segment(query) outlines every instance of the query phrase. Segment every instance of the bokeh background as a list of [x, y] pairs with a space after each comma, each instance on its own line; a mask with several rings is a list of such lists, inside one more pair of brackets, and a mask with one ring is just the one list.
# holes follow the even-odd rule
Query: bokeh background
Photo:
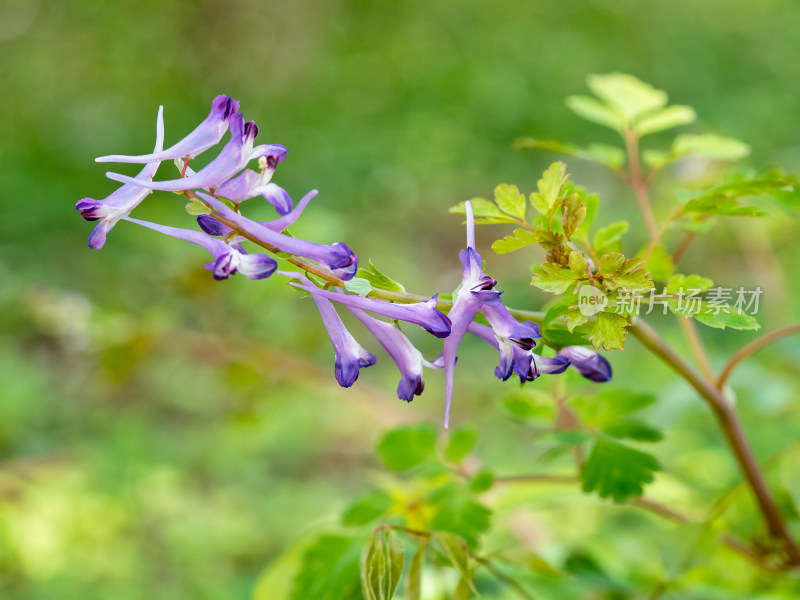
[[[673, 102], [696, 107], [700, 122], [686, 130], [736, 136], [754, 148], [748, 164], [800, 170], [798, 102], [800, 5], [792, 0], [680, 0], [651, 4], [633, 0], [392, 2], [299, 0], [176, 1], [0, 0], [0, 372], [0, 597], [16, 600], [107, 598], [126, 600], [249, 598], [264, 567], [306, 533], [335, 524], [340, 509], [374, 482], [373, 444], [381, 432], [401, 422], [442, 419], [441, 375], [429, 374], [426, 394], [408, 406], [393, 397], [397, 372], [386, 357], [347, 391], [334, 384], [332, 351], [313, 307], [278, 280], [213, 282], [202, 251], [122, 222], [99, 253], [85, 247], [90, 228], [73, 209], [81, 197], [103, 198], [115, 188], [94, 156], [150, 151], [157, 105], [165, 105], [167, 144], [179, 139], [204, 117], [215, 94], [229, 93], [260, 126], [259, 142], [285, 144], [291, 152], [274, 179], [297, 198], [313, 187], [321, 190], [294, 233], [323, 242], [343, 241], [417, 293], [449, 292], [458, 282], [464, 228], [448, 207], [469, 197], [486, 196], [502, 181], [530, 192], [553, 155], [517, 153], [510, 145], [521, 134], [567, 141], [617, 143], [612, 134], [574, 117], [563, 105], [565, 95], [584, 92], [586, 74], [625, 71], [668, 91]], [[721, 494], [739, 479], [705, 408], [686, 387], [634, 344], [612, 356], [617, 385], [661, 393], [650, 415], [669, 432], [658, 452], [671, 472], [656, 483], [685, 505], [702, 511], [701, 493]], [[756, 223], [726, 222], [694, 246], [684, 267], [730, 287], [763, 285], [762, 324], [768, 329], [798, 320], [798, 220], [778, 210], [775, 219]], [[519, 492], [497, 501], [497, 520], [518, 519], [546, 546], [601, 539], [613, 568], [622, 575], [656, 543], [659, 527], [633, 512], [560, 490]], [[798, 431], [800, 344], [788, 339], [742, 368], [732, 382], [760, 459], [782, 448]], [[455, 423], [480, 425], [484, 454], [501, 473], [535, 471], [527, 435], [496, 410], [505, 388], [492, 377], [495, 356], [471, 341], [464, 350]], [[632, 195], [597, 167], [569, 161], [572, 179], [601, 194], [600, 223], [627, 218], [639, 224]], [[527, 285], [534, 255], [499, 257], [486, 251], [487, 269], [500, 280], [510, 305], [536, 309], [546, 300]], [[136, 216], [177, 225], [191, 223], [178, 196], [151, 195]], [[715, 366], [755, 334], [703, 329]], [[656, 188], [663, 191], [687, 174], [678, 169], [665, 174]], [[683, 351], [673, 320], [655, 323]], [[478, 242], [486, 245], [506, 232], [482, 228]], [[645, 238], [634, 230], [624, 247], [633, 254]], [[428, 356], [438, 353], [435, 340], [418, 337]], [[666, 143], [666, 134], [647, 141], [650, 148]]]

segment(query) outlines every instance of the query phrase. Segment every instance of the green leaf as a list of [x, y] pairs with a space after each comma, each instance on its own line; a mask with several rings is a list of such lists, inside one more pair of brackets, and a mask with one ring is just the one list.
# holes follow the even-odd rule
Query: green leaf
[[495, 241], [492, 245], [492, 250], [499, 254], [505, 254], [517, 250], [535, 243], [539, 241], [540, 237], [537, 232], [519, 228], [515, 230], [511, 236], [507, 236], [500, 240]]
[[[359, 596], [359, 558], [363, 541], [359, 538], [336, 535], [324, 535], [308, 548], [303, 557], [301, 568], [295, 580], [295, 584], [292, 591], [291, 600], [306, 600], [310, 598], [321, 600], [357, 600]], [[271, 600], [275, 596], [265, 596]]]
[[606, 226], [599, 229], [595, 234], [593, 241], [593, 248], [601, 255], [603, 249], [620, 240], [623, 235], [629, 231], [629, 223], [626, 221], [614, 222]]
[[674, 270], [674, 265], [671, 257], [664, 246], [660, 244], [653, 248], [646, 262], [647, 269], [650, 273], [653, 279], [658, 280], [666, 280], [671, 276]]
[[382, 490], [373, 490], [363, 495], [352, 504], [346, 511], [343, 517], [343, 524], [347, 526], [356, 526], [366, 524], [382, 516], [393, 506], [394, 502], [390, 496]]
[[433, 539], [444, 556], [449, 559], [452, 564], [461, 574], [465, 578], [471, 583], [472, 579], [468, 553], [468, 547], [466, 541], [460, 536], [450, 532], [442, 531], [438, 531], [434, 533]]
[[589, 121], [612, 129], [621, 133], [624, 128], [624, 122], [622, 118], [611, 109], [601, 102], [589, 96], [581, 96], [576, 95], [570, 96], [566, 99], [566, 106], [573, 112], [579, 116]]
[[546, 263], [537, 269], [533, 274], [531, 283], [542, 290], [557, 294], [562, 294], [576, 281], [577, 276], [568, 269], [565, 269], [557, 265]]
[[468, 600], [472, 595], [473, 588], [470, 580], [463, 576], [459, 580], [459, 582], [453, 594], [452, 600]]
[[360, 568], [360, 577], [362, 590], [365, 600], [385, 600], [385, 595], [383, 592], [385, 575], [384, 571], [385, 565], [382, 548], [382, 542], [380, 538], [380, 531], [376, 531], [370, 539], [370, 543], [365, 547], [361, 557]]
[[544, 341], [549, 345], [559, 348], [575, 345], [587, 345], [591, 342], [586, 338], [590, 330], [585, 327], [592, 327], [592, 323], [588, 323], [577, 328], [571, 333], [566, 327], [555, 324], [545, 327], [541, 330]]
[[586, 148], [582, 148], [574, 145], [552, 140], [544, 140], [527, 137], [515, 140], [513, 147], [518, 150], [534, 149], [564, 154], [584, 160], [602, 164], [614, 169], [619, 169], [624, 165], [626, 158], [625, 152], [621, 148], [600, 144], [593, 144]]
[[526, 209], [526, 198], [515, 185], [501, 184], [495, 188], [495, 201], [500, 210], [522, 221], [525, 221]]
[[600, 98], [627, 122], [632, 123], [639, 118], [645, 116], [665, 107], [668, 101], [668, 97], [666, 93], [630, 75], [621, 73], [613, 73], [605, 75], [591, 75], [587, 77], [587, 84], [594, 94]]
[[740, 330], [757, 330], [761, 327], [758, 321], [754, 316], [738, 311], [733, 307], [729, 307], [729, 312], [721, 311], [716, 313], [710, 304], [703, 302], [703, 312], [694, 316], [697, 321], [710, 327], [722, 329], [728, 328]]
[[574, 233], [583, 223], [587, 212], [586, 207], [578, 194], [572, 194], [562, 199], [562, 228], [567, 238], [570, 239]]
[[610, 436], [620, 439], [630, 439], [643, 442], [656, 442], [661, 440], [663, 436], [660, 431], [638, 420], [624, 420], [607, 426], [603, 428], [603, 432]]
[[384, 538], [385, 543], [386, 561], [385, 571], [387, 579], [385, 593], [384, 597], [388, 600], [393, 598], [403, 572], [405, 550], [402, 542], [396, 532], [391, 530], [386, 530]]
[[503, 404], [506, 411], [513, 417], [525, 420], [549, 420], [553, 413], [553, 404], [547, 401], [542, 401], [536, 396], [531, 393], [516, 392], [505, 396], [503, 400]]
[[399, 537], [393, 530], [381, 528], [375, 531], [371, 537], [370, 542], [364, 549], [361, 558], [360, 569], [362, 593], [367, 600], [390, 600], [397, 589], [404, 565], [404, 547]]
[[578, 327], [589, 321], [590, 316], [585, 315], [578, 309], [573, 309], [564, 314], [564, 318], [568, 331], [573, 332]]
[[[493, 224], [512, 223], [519, 223], [516, 219], [512, 218], [498, 208], [493, 202], [483, 198], [473, 198], [470, 201], [476, 221], [476, 223], [489, 223]], [[451, 214], [466, 214], [465, 202], [462, 202], [448, 209]]]
[[611, 252], [605, 254], [600, 257], [598, 265], [599, 273], [608, 276], [612, 276], [620, 272], [623, 268], [625, 264], [625, 256], [618, 252]]
[[366, 296], [374, 290], [374, 289], [368, 280], [358, 277], [354, 277], [350, 280], [345, 282], [345, 289], [349, 292], [354, 293], [360, 296]]
[[579, 252], [572, 251], [569, 255], [569, 264], [570, 270], [575, 276], [575, 278], [583, 278], [587, 277], [587, 272], [588, 264], [583, 254]]
[[689, 275], [677, 274], [668, 279], [666, 291], [668, 295], [685, 294], [691, 291], [701, 292], [710, 288], [714, 283], [711, 279], [694, 274]]
[[640, 496], [643, 492], [645, 484], [652, 482], [655, 472], [661, 468], [657, 460], [651, 455], [634, 449], [605, 437], [598, 437], [592, 450], [582, 469], [581, 476], [583, 490], [588, 493], [597, 492], [600, 497], [609, 498], [619, 503], [629, 498]]
[[625, 259], [625, 261], [612, 278], [608, 278], [604, 281], [610, 289], [624, 289], [633, 292], [639, 292], [653, 290], [653, 280], [648, 270], [643, 267], [641, 258]]
[[470, 427], [464, 427], [458, 429], [451, 434], [446, 445], [444, 453], [445, 458], [450, 462], [455, 463], [460, 463], [470, 452], [477, 441], [477, 430]]
[[590, 160], [604, 165], [614, 169], [620, 169], [626, 163], [626, 155], [624, 151], [618, 147], [601, 144], [591, 144], [590, 146], [579, 153], [578, 157], [586, 160]]
[[384, 290], [393, 291], [401, 293], [407, 293], [403, 285], [397, 282], [379, 270], [370, 259], [367, 268], [359, 268], [356, 275], [370, 283], [373, 288]]
[[424, 538], [420, 539], [419, 545], [410, 562], [409, 569], [406, 575], [404, 585], [406, 600], [421, 600], [422, 594], [422, 573], [424, 564], [427, 541]]
[[619, 349], [623, 349], [626, 333], [626, 328], [629, 324], [627, 319], [620, 314], [604, 312], [601, 312], [596, 315], [596, 320], [588, 338], [596, 349], [604, 348], [606, 350]]
[[738, 140], [713, 134], [683, 134], [676, 137], [672, 146], [672, 154], [679, 157], [689, 154], [693, 154], [714, 159], [732, 161], [740, 160], [750, 154], [750, 146]]
[[212, 213], [212, 210], [202, 202], [194, 198], [193, 198], [185, 205], [186, 212], [191, 215], [208, 215]]
[[672, 105], [658, 112], [642, 118], [638, 120], [634, 128], [637, 133], [640, 137], [646, 135], [662, 131], [683, 125], [693, 123], [696, 119], [696, 112], [689, 106]]
[[547, 217], [551, 217], [557, 207], [560, 196], [561, 190], [568, 178], [566, 171], [566, 165], [562, 162], [556, 162], [551, 164], [537, 183], [538, 193], [531, 194], [531, 202], [536, 210]]
[[400, 471], [409, 469], [435, 456], [436, 429], [431, 423], [421, 423], [397, 428], [386, 433], [378, 444], [376, 451], [388, 468]]
[[472, 492], [479, 493], [485, 492], [493, 486], [495, 478], [492, 472], [488, 470], [482, 470], [475, 474], [469, 481], [469, 488]]

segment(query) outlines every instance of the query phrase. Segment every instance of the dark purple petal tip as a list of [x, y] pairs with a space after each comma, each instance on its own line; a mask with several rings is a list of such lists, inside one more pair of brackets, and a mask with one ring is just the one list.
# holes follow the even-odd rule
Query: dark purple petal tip
[[231, 233], [231, 229], [225, 225], [208, 215], [199, 215], [197, 218], [197, 222], [202, 231], [211, 236], [224, 236]]
[[397, 391], [398, 398], [407, 402], [411, 402], [415, 396], [421, 395], [424, 390], [424, 382], [422, 376], [418, 376], [414, 377], [403, 377], [398, 384]]

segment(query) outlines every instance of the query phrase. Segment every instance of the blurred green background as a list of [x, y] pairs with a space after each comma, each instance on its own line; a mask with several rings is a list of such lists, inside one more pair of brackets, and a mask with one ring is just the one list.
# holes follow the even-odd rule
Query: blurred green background
[[[647, 4], [633, 0], [392, 2], [299, 0], [174, 1], [0, 0], [0, 182], [3, 192], [0, 247], [0, 597], [16, 600], [106, 598], [132, 600], [249, 598], [262, 568], [308, 531], [334, 524], [340, 509], [374, 482], [373, 444], [381, 432], [401, 422], [442, 419], [441, 374], [429, 373], [427, 393], [408, 406], [395, 399], [396, 371], [384, 354], [349, 391], [336, 387], [331, 349], [313, 306], [277, 280], [213, 282], [202, 251], [122, 222], [99, 253], [85, 247], [90, 228], [73, 209], [81, 197], [103, 198], [114, 189], [96, 155], [150, 151], [157, 105], [164, 104], [167, 144], [175, 142], [204, 118], [214, 95], [228, 93], [260, 127], [260, 143], [284, 143], [291, 151], [273, 179], [297, 198], [313, 187], [321, 190], [294, 233], [325, 243], [343, 241], [418, 293], [449, 292], [459, 281], [463, 227], [446, 208], [507, 181], [529, 192], [553, 156], [515, 153], [510, 143], [521, 134], [567, 141], [617, 143], [611, 134], [572, 116], [562, 103], [565, 95], [584, 92], [587, 73], [628, 72], [669, 92], [672, 102], [696, 107], [700, 122], [688, 130], [731, 135], [752, 145], [750, 164], [800, 170], [798, 107], [800, 5], [792, 0], [684, 0]], [[633, 344], [611, 357], [618, 385], [662, 394], [651, 416], [669, 431], [658, 452], [670, 473], [657, 481], [680, 504], [703, 511], [701, 491], [714, 498], [739, 480], [702, 403], [664, 368]], [[762, 323], [769, 329], [799, 319], [797, 221], [783, 214], [748, 228], [731, 220], [695, 244], [684, 267], [730, 287], [763, 285]], [[617, 572], [631, 578], [661, 530], [640, 514], [561, 491], [517, 490], [511, 499], [496, 499], [498, 522], [517, 518], [547, 547], [604, 535]], [[791, 440], [799, 424], [799, 341], [788, 339], [742, 368], [732, 380], [759, 458], [766, 458]], [[526, 435], [497, 412], [498, 398], [508, 389], [492, 378], [495, 356], [472, 340], [464, 348], [458, 386], [472, 392], [457, 399], [455, 424], [478, 423], [487, 460], [506, 474], [535, 471]], [[509, 305], [537, 310], [545, 297], [529, 289], [527, 265], [537, 256], [493, 256], [487, 245], [504, 232], [479, 230], [488, 271], [501, 281]], [[599, 223], [626, 218], [639, 223], [633, 196], [597, 167], [569, 161], [571, 178], [602, 195]], [[180, 198], [157, 193], [136, 212], [140, 218], [190, 226]], [[703, 329], [716, 365], [755, 334]], [[683, 350], [673, 322], [664, 318], [661, 330]], [[676, 170], [664, 175], [657, 190], [691, 174]], [[418, 336], [428, 358], [439, 353], [434, 339]], [[635, 232], [625, 246], [632, 255], [645, 238]], [[668, 139], [653, 135], [653, 148]], [[267, 219], [266, 205], [253, 212]]]

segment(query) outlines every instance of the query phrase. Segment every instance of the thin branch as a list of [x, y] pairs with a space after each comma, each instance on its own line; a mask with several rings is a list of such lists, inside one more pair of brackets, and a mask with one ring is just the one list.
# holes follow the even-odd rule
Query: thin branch
[[713, 370], [707, 353], [697, 330], [696, 324], [693, 318], [679, 315], [675, 315], [685, 338], [688, 342], [701, 371], [706, 379], [710, 381], [714, 380]]
[[673, 265], [677, 267], [678, 264], [692, 242], [697, 236], [697, 234], [693, 232], [687, 232], [682, 240], [673, 254], [672, 259]]
[[727, 402], [721, 392], [705, 379], [666, 343], [653, 329], [642, 320], [638, 320], [630, 329], [631, 333], [648, 349], [679, 374], [695, 389], [711, 408], [748, 484], [752, 490], [766, 523], [768, 530], [773, 537], [782, 541], [791, 566], [800, 566], [800, 551], [791, 536], [782, 516], [767, 487], [760, 468], [747, 441], [736, 413]]
[[716, 381], [716, 387], [721, 390], [735, 368], [742, 362], [763, 348], [783, 338], [791, 335], [800, 333], [800, 324], [794, 324], [779, 329], [754, 340], [746, 345], [733, 355], [724, 367]]
[[651, 240], [656, 239], [658, 235], [658, 229], [654, 215], [649, 201], [647, 184], [642, 174], [639, 155], [638, 140], [635, 132], [631, 129], [627, 129], [624, 134], [625, 143], [630, 167], [630, 183], [634, 190]]

